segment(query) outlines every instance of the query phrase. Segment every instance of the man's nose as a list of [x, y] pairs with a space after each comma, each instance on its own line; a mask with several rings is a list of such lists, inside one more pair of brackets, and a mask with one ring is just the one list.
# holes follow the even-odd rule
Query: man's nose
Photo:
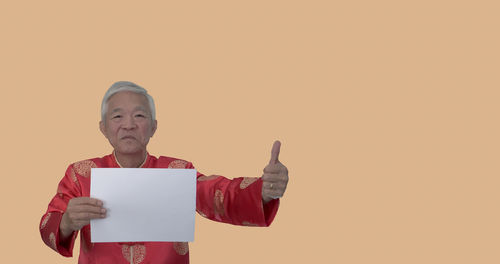
[[133, 117], [128, 117], [124, 118], [123, 122], [122, 127], [126, 129], [132, 129], [136, 127], [136, 125], [135, 121]]

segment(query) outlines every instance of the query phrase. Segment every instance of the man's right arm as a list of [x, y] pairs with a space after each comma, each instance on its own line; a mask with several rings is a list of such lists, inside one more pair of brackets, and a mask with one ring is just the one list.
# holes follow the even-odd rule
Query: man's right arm
[[[60, 254], [67, 257], [71, 257], [74, 243], [78, 232], [71, 232], [68, 234], [67, 229], [63, 227], [65, 232], [61, 235], [60, 228], [61, 224], [65, 212], [71, 199], [82, 196], [81, 189], [72, 164], [67, 169], [65, 175], [59, 183], [56, 194], [49, 203], [46, 213], [42, 216], [39, 227], [42, 240], [51, 248]], [[65, 239], [60, 239], [63, 234]]]

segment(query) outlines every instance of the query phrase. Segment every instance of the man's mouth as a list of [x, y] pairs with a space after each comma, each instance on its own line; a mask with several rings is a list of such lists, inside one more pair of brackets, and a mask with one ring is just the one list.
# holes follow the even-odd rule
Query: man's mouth
[[125, 136], [121, 138], [122, 140], [131, 139], [135, 139], [135, 137], [131, 136]]

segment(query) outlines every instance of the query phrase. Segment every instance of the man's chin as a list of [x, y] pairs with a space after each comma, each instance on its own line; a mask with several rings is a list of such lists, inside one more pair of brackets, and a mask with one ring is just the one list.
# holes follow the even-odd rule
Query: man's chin
[[146, 152], [145, 149], [135, 146], [120, 146], [117, 148], [115, 148], [115, 153], [118, 153], [124, 155], [141, 154], [145, 152]]

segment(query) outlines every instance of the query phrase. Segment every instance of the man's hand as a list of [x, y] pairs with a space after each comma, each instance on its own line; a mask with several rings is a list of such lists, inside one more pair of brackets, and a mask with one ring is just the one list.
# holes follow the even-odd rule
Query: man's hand
[[262, 197], [264, 204], [272, 200], [282, 197], [286, 189], [288, 181], [288, 171], [286, 167], [278, 160], [281, 145], [280, 141], [275, 141], [272, 148], [271, 154], [271, 158], [269, 163], [264, 169], [264, 173], [262, 177], [263, 182], [262, 193]]
[[103, 208], [103, 203], [96, 199], [88, 197], [77, 197], [70, 200], [67, 206], [66, 212], [63, 215], [60, 225], [61, 237], [64, 239], [69, 237], [73, 231], [79, 230], [84, 226], [90, 224], [90, 219], [94, 219], [103, 218], [106, 216], [106, 209]]

